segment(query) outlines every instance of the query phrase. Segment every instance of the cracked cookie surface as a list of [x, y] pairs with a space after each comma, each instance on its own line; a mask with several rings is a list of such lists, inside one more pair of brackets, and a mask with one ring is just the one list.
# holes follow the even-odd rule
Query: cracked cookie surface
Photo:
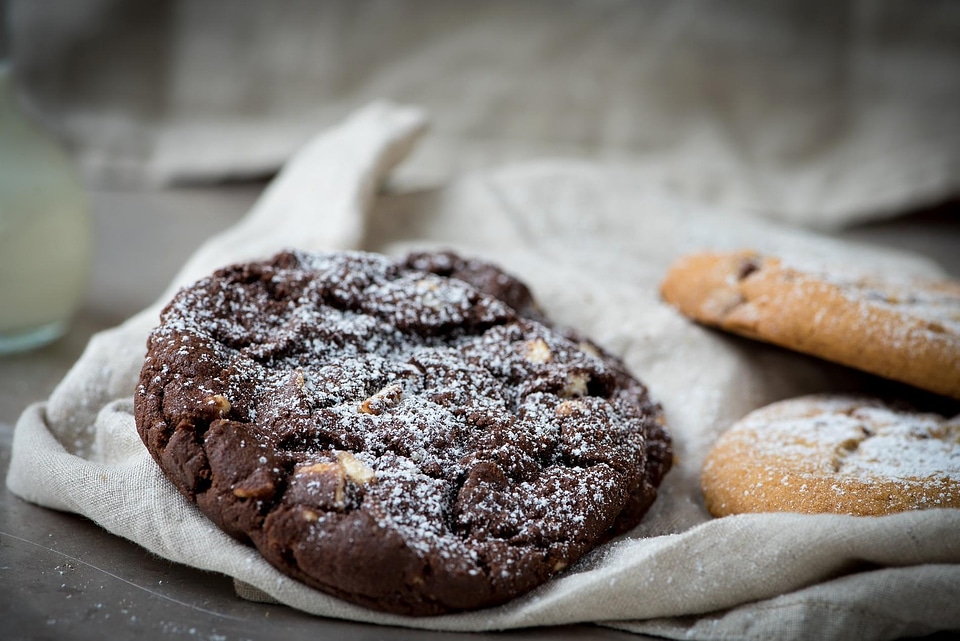
[[960, 282], [883, 278], [817, 264], [795, 264], [751, 251], [723, 253], [699, 253], [679, 259], [670, 268], [661, 286], [662, 297], [685, 315], [707, 325], [823, 358], [954, 398], [960, 398]]
[[134, 403], [139, 434], [168, 478], [217, 525], [240, 540], [251, 542], [272, 565], [306, 584], [361, 605], [401, 614], [428, 615], [495, 605], [531, 590], [608, 538], [639, 523], [672, 459], [660, 409], [619, 361], [582, 337], [546, 325], [526, 286], [489, 264], [446, 253], [420, 253], [398, 260], [367, 253], [282, 253], [269, 260], [226, 268], [180, 292], [162, 312], [160, 326], [152, 332]]
[[722, 435], [705, 460], [700, 481], [708, 510], [716, 516], [750, 512], [787, 511], [791, 512], [879, 515], [910, 510], [943, 507], [960, 507], [960, 416], [948, 420], [939, 415], [897, 409], [872, 398], [843, 395], [815, 395], [777, 402], [749, 414]]

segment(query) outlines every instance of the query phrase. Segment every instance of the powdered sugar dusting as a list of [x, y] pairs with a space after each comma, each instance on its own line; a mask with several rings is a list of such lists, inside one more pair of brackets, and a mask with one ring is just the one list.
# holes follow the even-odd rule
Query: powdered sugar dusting
[[882, 278], [849, 265], [840, 263], [825, 263], [821, 261], [806, 261], [794, 257], [783, 262], [784, 266], [797, 272], [797, 276], [810, 286], [818, 282], [838, 288], [846, 298], [857, 305], [865, 322], [876, 321], [878, 310], [895, 313], [899, 316], [916, 319], [920, 323], [911, 325], [903, 323], [899, 325], [890, 324], [890, 331], [903, 326], [904, 331], [922, 332], [925, 340], [943, 340], [948, 337], [955, 343], [960, 343], [960, 283], [925, 280], [905, 275], [885, 274]]
[[835, 479], [833, 491], [840, 494], [874, 486], [901, 486], [906, 491], [915, 486], [924, 488], [919, 507], [929, 502], [930, 508], [942, 503], [941, 488], [960, 482], [960, 416], [948, 420], [938, 415], [894, 409], [875, 399], [840, 396], [813, 396], [778, 403], [751, 413], [734, 430], [739, 431], [738, 438], [748, 440], [760, 461], [773, 461], [770, 476], [788, 472], [806, 479], [821, 476]]
[[869, 405], [854, 408], [842, 407], [844, 411], [836, 412], [827, 407], [816, 407], [809, 415], [772, 421], [763, 411], [755, 412], [744, 425], [757, 433], [757, 449], [765, 455], [776, 455], [789, 464], [805, 468], [811, 472], [836, 474], [864, 481], [875, 479], [926, 479], [936, 477], [952, 478], [960, 482], [960, 417], [949, 422], [936, 415], [897, 411], [886, 407]]
[[[161, 325], [153, 334], [138, 396], [138, 423], [157, 425], [149, 410], [162, 412], [166, 439], [184, 452], [154, 454], [169, 473], [185, 492], [223, 526], [249, 536], [262, 547], [294, 518], [308, 534], [280, 556], [310, 581], [310, 566], [322, 563], [323, 554], [360, 554], [342, 549], [361, 516], [373, 519], [387, 538], [398, 536], [425, 576], [482, 576], [499, 595], [525, 590], [575, 560], [612, 529], [635, 525], [669, 463], [669, 443], [658, 422], [659, 410], [618, 361], [536, 321], [520, 318], [514, 309], [458, 279], [410, 268], [383, 256], [359, 253], [318, 254], [286, 253], [266, 262], [225, 270], [181, 292], [164, 311]], [[248, 516], [224, 518], [221, 504], [206, 497], [218, 493], [260, 500]], [[210, 461], [209, 479], [193, 465], [204, 457]], [[212, 413], [210, 398], [222, 399], [219, 416]], [[522, 581], [506, 566], [526, 567]]]
[[711, 513], [719, 516], [747, 512], [783, 511], [869, 515], [879, 515], [908, 510], [943, 507], [960, 507], [960, 416], [951, 419], [890, 406], [878, 399], [858, 396], [825, 394], [801, 397], [775, 403], [750, 413], [720, 437], [703, 466], [703, 493]]

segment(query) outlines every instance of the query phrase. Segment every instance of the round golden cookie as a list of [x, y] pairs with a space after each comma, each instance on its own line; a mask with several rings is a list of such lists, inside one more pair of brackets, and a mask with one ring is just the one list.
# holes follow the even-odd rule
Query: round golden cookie
[[785, 512], [878, 515], [927, 508], [960, 508], [960, 416], [948, 420], [939, 415], [897, 410], [876, 399], [845, 395], [812, 395], [771, 404], [747, 415], [722, 435], [705, 459], [700, 483], [708, 510], [715, 516], [757, 512]]
[[725, 253], [701, 253], [682, 258], [672, 265], [661, 286], [662, 296], [684, 314], [707, 325], [823, 358], [954, 398], [960, 398], [960, 283], [951, 281], [890, 280], [815, 267], [789, 265], [778, 258], [761, 255], [751, 250]]

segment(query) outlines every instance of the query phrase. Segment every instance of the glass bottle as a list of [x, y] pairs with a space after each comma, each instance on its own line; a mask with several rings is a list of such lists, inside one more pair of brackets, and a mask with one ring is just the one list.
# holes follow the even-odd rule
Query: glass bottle
[[92, 228], [85, 193], [71, 160], [52, 138], [27, 119], [19, 108], [9, 65], [0, 60], [0, 354], [21, 351], [48, 343], [64, 333], [81, 300], [91, 261], [92, 247]]

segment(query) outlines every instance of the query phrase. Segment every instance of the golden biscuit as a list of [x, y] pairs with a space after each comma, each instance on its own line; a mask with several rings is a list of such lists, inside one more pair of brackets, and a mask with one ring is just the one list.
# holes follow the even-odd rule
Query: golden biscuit
[[751, 412], [722, 435], [705, 460], [700, 481], [708, 510], [715, 516], [770, 511], [878, 515], [925, 508], [960, 507], [960, 416], [947, 420], [939, 415], [898, 410], [876, 399], [845, 395], [812, 395], [775, 403]]
[[944, 281], [895, 280], [789, 265], [780, 259], [748, 251], [724, 253], [701, 253], [679, 259], [670, 269], [661, 287], [662, 297], [686, 315], [705, 324], [823, 358], [944, 395], [960, 399], [960, 282]]

